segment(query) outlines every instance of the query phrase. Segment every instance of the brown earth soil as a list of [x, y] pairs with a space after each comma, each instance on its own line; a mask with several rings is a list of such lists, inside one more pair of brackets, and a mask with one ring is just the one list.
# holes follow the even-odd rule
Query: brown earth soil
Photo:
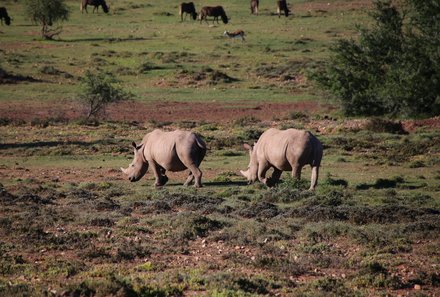
[[[334, 109], [331, 105], [312, 102], [272, 103], [242, 102], [225, 103], [207, 102], [172, 102], [174, 101], [144, 103], [133, 101], [124, 101], [109, 107], [107, 111], [107, 119], [117, 121], [134, 121], [141, 122], [154, 120], [155, 121], [167, 121], [171, 122], [182, 121], [197, 121], [220, 122], [227, 122], [247, 116], [252, 116], [262, 120], [280, 119], [287, 116], [291, 111], [302, 111], [310, 114], [328, 112]], [[56, 102], [46, 102], [48, 103], [27, 101], [28, 102], [19, 101], [21, 102], [11, 102], [5, 103], [0, 106], [0, 119], [6, 119], [30, 121], [36, 119], [60, 118], [70, 120], [79, 118], [85, 115], [85, 109], [77, 103], [68, 101], [55, 103]]]

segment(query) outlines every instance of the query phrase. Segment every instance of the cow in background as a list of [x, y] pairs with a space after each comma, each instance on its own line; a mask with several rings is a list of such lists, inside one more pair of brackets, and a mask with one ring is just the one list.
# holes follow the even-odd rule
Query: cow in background
[[195, 20], [197, 19], [197, 14], [194, 3], [192, 2], [188, 2], [190, 3], [181, 3], [179, 6], [179, 14], [181, 17], [181, 21], [183, 21], [184, 20], [183, 15], [184, 12], [185, 14], [185, 19], [188, 14], [190, 14], [194, 21]]
[[203, 7], [200, 13], [200, 24], [204, 19], [208, 24], [207, 17], [210, 16], [214, 17], [213, 24], [215, 20], [218, 24], [218, 17], [222, 17], [221, 18], [224, 24], [227, 24], [228, 22], [228, 18], [222, 6], [209, 7], [207, 6], [205, 7]]
[[3, 24], [3, 19], [5, 22], [5, 24], [9, 26], [11, 23], [11, 18], [9, 16], [5, 7], [0, 7], [0, 19], [2, 26]]
[[250, 5], [251, 10], [251, 14], [257, 14], [258, 16], [258, 12], [259, 0], [251, 0]]
[[281, 11], [285, 11], [284, 12], [285, 17], [288, 17], [290, 10], [288, 8], [286, 0], [278, 0], [277, 3], [277, 13], [280, 18], [281, 12]]
[[94, 6], [93, 10], [92, 12], [94, 13], [96, 9], [97, 13], [98, 11], [99, 6], [101, 6], [104, 12], [104, 13], [108, 13], [110, 8], [106, 3], [105, 0], [82, 0], [80, 7], [82, 14], [84, 9], [88, 14], [87, 7], [89, 5]]

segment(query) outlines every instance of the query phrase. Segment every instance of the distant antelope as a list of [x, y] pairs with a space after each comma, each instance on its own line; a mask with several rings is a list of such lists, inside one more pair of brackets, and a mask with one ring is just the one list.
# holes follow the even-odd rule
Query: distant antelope
[[197, 13], [193, 2], [188, 2], [190, 3], [181, 3], [179, 6], [179, 14], [181, 17], [181, 21], [183, 21], [184, 20], [183, 15], [184, 12], [185, 14], [185, 19], [188, 14], [190, 14], [194, 21], [195, 20], [197, 19]]
[[258, 16], [258, 12], [259, 0], [251, 0], [250, 5], [251, 10], [251, 14], [257, 14]]
[[3, 24], [3, 19], [5, 20], [5, 24], [9, 26], [11, 23], [11, 18], [9, 16], [5, 7], [0, 7], [0, 19], [2, 26]]
[[87, 14], [88, 13], [87, 8], [88, 5], [94, 6], [92, 13], [94, 13], [96, 9], [97, 13], [98, 11], [99, 6], [101, 6], [104, 12], [104, 13], [108, 13], [110, 8], [106, 3], [105, 0], [82, 0], [81, 4], [80, 5], [81, 12], [83, 13], [83, 10], [85, 10]]
[[223, 35], [228, 37], [231, 38], [241, 38], [242, 41], [245, 41], [245, 37], [244, 39], [245, 34], [244, 31], [240, 30], [237, 30], [233, 32], [224, 31], [224, 33]]
[[207, 17], [210, 16], [214, 17], [213, 22], [213, 24], [216, 20], [218, 24], [218, 17], [222, 17], [221, 18], [224, 24], [227, 24], [228, 22], [228, 18], [222, 6], [209, 7], [208, 6], [204, 7], [203, 7], [200, 13], [200, 24], [204, 19], [208, 24]]
[[288, 17], [290, 10], [288, 8], [286, 0], [278, 0], [277, 3], [277, 13], [280, 18], [281, 12], [281, 11], [285, 11], [284, 12], [285, 17]]

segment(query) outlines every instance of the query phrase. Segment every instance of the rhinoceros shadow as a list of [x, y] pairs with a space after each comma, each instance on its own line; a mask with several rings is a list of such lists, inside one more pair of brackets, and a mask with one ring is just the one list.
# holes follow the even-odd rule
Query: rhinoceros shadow
[[222, 182], [218, 181], [207, 181], [202, 184], [205, 186], [222, 186], [226, 187], [231, 186], [241, 186], [248, 185], [248, 182], [246, 181], [226, 181]]
[[[207, 187], [216, 186], [221, 187], [240, 186], [244, 186], [249, 184], [245, 181], [227, 181], [223, 182], [215, 181], [205, 181], [203, 182], [202, 183], [203, 187]], [[182, 185], [182, 183], [176, 182], [171, 182], [173, 183], [168, 183], [164, 186], [167, 187], [181, 187]]]
[[71, 145], [85, 146], [89, 146], [92, 147], [93, 145], [100, 144], [109, 144], [114, 143], [113, 141], [103, 140], [100, 140], [96, 141], [89, 142], [81, 141], [40, 141], [25, 143], [0, 143], [0, 150], [3, 150], [15, 148], [28, 148], [49, 147], [53, 147]]

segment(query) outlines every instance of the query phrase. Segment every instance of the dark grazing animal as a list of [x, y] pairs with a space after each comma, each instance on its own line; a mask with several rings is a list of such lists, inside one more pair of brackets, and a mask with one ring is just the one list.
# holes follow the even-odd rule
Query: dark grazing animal
[[80, 7], [81, 9], [82, 14], [84, 9], [88, 14], [87, 7], [89, 5], [94, 6], [93, 10], [92, 12], [94, 13], [96, 9], [97, 13], [98, 11], [99, 6], [101, 6], [104, 12], [104, 13], [108, 13], [110, 8], [106, 3], [105, 0], [82, 0]]
[[277, 11], [279, 18], [281, 14], [281, 11], [285, 11], [284, 12], [285, 17], [288, 17], [290, 10], [288, 8], [286, 0], [278, 0], [277, 3]]
[[258, 16], [258, 12], [259, 0], [251, 0], [250, 5], [251, 10], [251, 14], [257, 14]]
[[216, 20], [218, 24], [218, 17], [222, 17], [221, 18], [224, 24], [227, 24], [228, 22], [228, 18], [222, 6], [209, 7], [208, 6], [204, 7], [203, 7], [200, 13], [200, 24], [204, 19], [208, 24], [207, 17], [210, 16], [214, 17], [213, 22], [213, 24]]
[[9, 16], [5, 7], [0, 7], [0, 19], [2, 26], [3, 24], [3, 18], [5, 22], [5, 24], [9, 26], [11, 23], [11, 18]]
[[188, 14], [190, 14], [194, 21], [195, 20], [197, 19], [197, 14], [194, 3], [192, 2], [188, 2], [190, 3], [181, 3], [179, 6], [179, 14], [181, 17], [181, 21], [183, 21], [184, 20], [183, 15], [184, 12], [185, 14], [185, 20]]

